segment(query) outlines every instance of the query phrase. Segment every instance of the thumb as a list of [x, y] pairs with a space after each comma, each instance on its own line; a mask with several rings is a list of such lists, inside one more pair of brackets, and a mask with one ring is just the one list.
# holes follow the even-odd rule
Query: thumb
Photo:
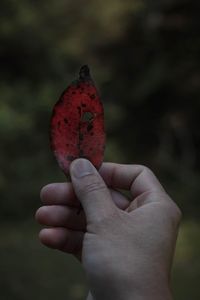
[[88, 223], [92, 222], [93, 223], [101, 220], [107, 217], [112, 214], [116, 208], [113, 202], [108, 188], [100, 175], [93, 165], [86, 159], [77, 159], [72, 162], [70, 166], [70, 172], [72, 183], [75, 193], [77, 197], [81, 203], [85, 212], [87, 221]]

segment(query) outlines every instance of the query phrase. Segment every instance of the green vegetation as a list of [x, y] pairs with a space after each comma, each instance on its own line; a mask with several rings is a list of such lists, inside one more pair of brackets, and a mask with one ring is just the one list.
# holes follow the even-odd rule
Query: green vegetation
[[148, 165], [157, 174], [168, 191], [182, 209], [184, 216], [176, 256], [173, 277], [173, 287], [176, 300], [199, 299], [200, 291], [198, 280], [200, 274], [199, 241], [200, 225], [198, 218], [200, 207], [199, 197], [200, 191], [200, 137], [199, 124], [200, 68], [199, 64], [200, 42], [199, 29], [200, 25], [198, 1], [192, 0], [159, 1], [119, 0], [96, 1], [32, 0], [2, 0], [0, 14], [0, 185], [1, 246], [0, 250], [2, 265], [0, 272], [0, 283], [2, 299], [9, 300], [28, 299], [82, 299], [86, 291], [86, 284], [80, 267], [76, 261], [69, 256], [46, 249], [39, 245], [37, 238], [38, 228], [33, 219], [34, 212], [40, 204], [39, 197], [40, 187], [49, 182], [66, 180], [60, 171], [49, 149], [48, 135], [51, 110], [53, 105], [67, 85], [76, 75], [81, 64], [88, 63], [101, 93], [106, 113], [107, 143], [105, 160], [127, 163], [139, 163]]

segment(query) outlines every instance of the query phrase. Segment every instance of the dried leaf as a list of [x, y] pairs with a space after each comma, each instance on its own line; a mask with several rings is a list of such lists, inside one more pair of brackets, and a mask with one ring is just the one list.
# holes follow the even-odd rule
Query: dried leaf
[[62, 94], [60, 98], [54, 107], [51, 119], [51, 129], [50, 134], [51, 148], [57, 160], [60, 167], [66, 175], [68, 175], [70, 163], [75, 159], [81, 157], [86, 158], [91, 161], [94, 166], [98, 169], [103, 161], [105, 142], [104, 117], [103, 106], [100, 100], [99, 95], [93, 81], [90, 76], [89, 68], [86, 65], [80, 68], [79, 79], [73, 82]]

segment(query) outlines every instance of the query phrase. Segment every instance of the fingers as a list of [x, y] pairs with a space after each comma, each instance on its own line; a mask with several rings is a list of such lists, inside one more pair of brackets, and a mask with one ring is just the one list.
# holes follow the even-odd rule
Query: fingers
[[[43, 187], [40, 194], [41, 199], [44, 205], [62, 205], [79, 208], [80, 207], [80, 203], [77, 198], [74, 192], [72, 185], [72, 183], [68, 182], [66, 183], [55, 183], [49, 184]], [[129, 202], [125, 196], [120, 193], [120, 192], [113, 189], [109, 189], [112, 197], [113, 202], [115, 203], [118, 208], [125, 210], [129, 204]]]
[[[114, 188], [110, 188], [110, 194], [113, 202], [121, 209], [125, 210], [129, 206], [130, 202], [124, 196], [113, 189], [130, 189], [132, 194], [133, 198], [137, 198], [131, 205], [131, 207], [135, 208], [141, 205], [145, 202], [152, 202], [153, 200], [167, 198], [164, 190], [155, 176], [148, 168], [138, 165], [122, 165], [111, 163], [104, 163], [100, 169], [100, 173], [107, 185]], [[71, 183], [56, 183], [50, 184], [44, 187], [41, 192], [41, 196], [42, 200], [45, 205], [59, 205], [68, 206], [76, 208], [80, 206], [80, 202], [78, 201]], [[46, 220], [52, 223], [46, 223], [43, 219], [43, 224], [54, 226], [65, 226], [74, 229], [83, 229], [83, 224], [85, 223], [84, 216], [77, 220], [77, 216], [76, 211], [68, 212], [64, 208], [61, 223], [51, 221], [60, 216], [56, 213], [54, 219], [52, 219], [50, 209], [50, 215]], [[152, 193], [162, 194], [162, 197], [155, 197]], [[151, 197], [146, 197], [145, 194], [151, 194]], [[99, 188], [98, 182], [96, 182], [97, 188]], [[62, 222], [63, 218], [66, 222]], [[75, 222], [71, 222], [74, 218]]]
[[[41, 197], [42, 201], [45, 206], [39, 208], [37, 211], [35, 216], [37, 221], [41, 224], [46, 226], [57, 227], [64, 227], [73, 230], [80, 230], [85, 232], [86, 228], [86, 220], [84, 210], [80, 211], [80, 214], [77, 213], [80, 206], [80, 202], [77, 199], [72, 188], [72, 183], [52, 183], [54, 184], [49, 184], [42, 189], [41, 193]], [[125, 196], [117, 191], [110, 189], [111, 196], [113, 201], [117, 207], [123, 210], [127, 209], [130, 203]], [[73, 201], [77, 201], [74, 205]]]
[[[53, 205], [53, 202], [52, 205], [48, 205], [40, 207], [37, 211], [35, 216], [38, 223], [39, 223], [46, 226], [57, 227], [65, 227], [69, 229], [76, 230], [80, 230], [85, 231], [86, 229], [86, 220], [84, 211], [82, 209], [79, 214], [78, 212], [78, 208], [76, 207], [71, 207], [64, 205]], [[115, 203], [119, 208], [124, 210], [129, 206], [130, 202], [122, 195], [118, 192], [113, 190], [111, 190], [111, 195], [115, 202]], [[54, 199], [54, 203], [59, 203], [59, 198], [52, 198]]]
[[67, 182], [63, 183], [52, 183], [47, 185], [43, 187], [40, 193], [40, 197], [43, 203], [47, 205], [67, 205], [76, 207], [80, 207], [80, 203], [77, 198], [74, 192], [74, 190], [71, 183], [70, 182]]
[[117, 209], [112, 200], [110, 192], [102, 178], [98, 172], [95, 168], [88, 160], [84, 159], [76, 159], [71, 163], [70, 168], [70, 173], [73, 186], [74, 190], [84, 209], [86, 216], [87, 222], [90, 223], [99, 222], [111, 215], [113, 215], [117, 210]]
[[121, 165], [110, 163], [104, 163], [100, 169], [100, 173], [102, 177], [108, 186], [115, 188], [128, 189], [131, 193], [133, 197], [133, 200], [127, 208], [126, 211], [131, 212], [140, 207], [144, 205], [153, 203], [157, 202], [161, 204], [167, 205], [167, 207], [176, 207], [175, 203], [172, 200], [167, 194], [162, 186], [156, 177], [151, 170], [144, 166], [140, 165]]
[[39, 238], [42, 243], [47, 246], [51, 248], [57, 249], [59, 250], [77, 255], [81, 252], [84, 234], [83, 232], [79, 231], [75, 231], [69, 230], [65, 228], [59, 227], [61, 228], [51, 228], [43, 229], [40, 231]]
[[115, 189], [117, 188], [122, 189], [126, 189], [131, 191], [133, 198], [134, 198], [144, 193], [156, 191], [154, 192], [161, 192], [161, 193], [165, 192], [163, 188], [160, 183], [151, 170], [144, 166], [140, 165], [122, 165], [111, 163], [104, 163], [100, 169], [100, 173], [106, 184], [111, 187]]
[[83, 210], [82, 209], [78, 215], [77, 210], [77, 208], [71, 208], [66, 206], [56, 205], [52, 205], [50, 206], [44, 206], [39, 208], [36, 213], [36, 219], [40, 224], [53, 227], [65, 227], [69, 229], [76, 230], [80, 230], [85, 231], [86, 226], [86, 222], [85, 215]]

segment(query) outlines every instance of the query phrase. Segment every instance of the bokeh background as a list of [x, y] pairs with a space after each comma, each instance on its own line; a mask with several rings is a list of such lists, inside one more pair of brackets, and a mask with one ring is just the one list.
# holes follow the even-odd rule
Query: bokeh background
[[0, 9], [0, 287], [2, 300], [47, 300], [60, 299], [83, 300], [88, 289], [81, 267], [73, 257], [46, 248], [40, 245], [37, 236], [40, 227], [34, 222], [34, 212], [40, 204], [39, 190], [46, 183], [66, 180], [58, 167], [49, 148], [49, 123], [52, 107], [68, 84], [76, 77], [81, 65], [87, 63], [90, 67], [101, 94], [105, 109], [107, 140], [105, 160], [114, 162], [147, 164], [154, 171], [183, 212], [183, 217], [176, 252], [172, 281], [175, 300], [200, 299], [200, 223], [199, 219], [200, 201], [200, 63], [200, 35], [199, 0], [128, 0], [124, 1], [116, 0], [75, 0], [1, 0]]

